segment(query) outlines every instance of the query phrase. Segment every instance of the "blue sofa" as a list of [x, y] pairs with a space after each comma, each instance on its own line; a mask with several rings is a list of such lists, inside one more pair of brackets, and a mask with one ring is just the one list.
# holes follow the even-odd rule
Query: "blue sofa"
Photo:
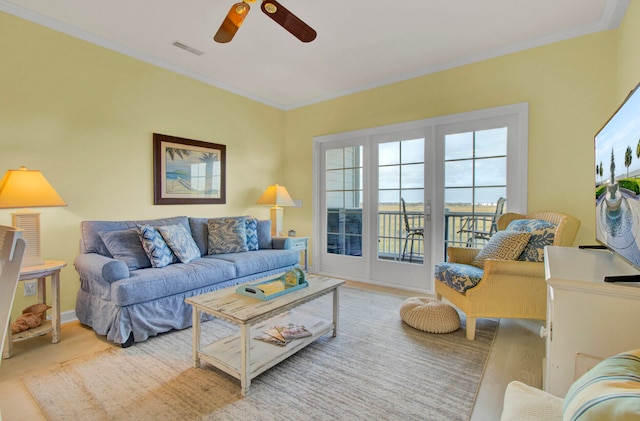
[[[258, 240], [252, 251], [228, 253], [208, 254], [209, 229], [208, 219], [180, 216], [153, 220], [133, 221], [82, 221], [80, 255], [73, 261], [80, 278], [80, 287], [76, 303], [76, 314], [80, 322], [91, 327], [98, 335], [106, 335], [107, 339], [124, 346], [143, 341], [160, 333], [191, 326], [192, 320], [191, 306], [184, 302], [185, 298], [284, 272], [299, 265], [299, 250], [289, 250], [289, 240], [285, 238], [270, 238], [270, 221], [253, 220]], [[186, 229], [197, 246], [199, 256], [185, 263], [179, 261], [162, 267], [152, 267], [153, 257], [144, 249], [139, 236], [139, 226], [163, 227], [180, 225]]]

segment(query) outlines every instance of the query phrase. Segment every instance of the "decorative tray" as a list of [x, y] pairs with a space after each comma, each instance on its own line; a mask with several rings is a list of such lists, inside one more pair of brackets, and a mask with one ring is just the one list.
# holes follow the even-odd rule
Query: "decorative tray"
[[239, 285], [236, 289], [236, 293], [262, 300], [269, 300], [300, 289], [307, 287], [308, 283], [305, 278], [304, 272], [300, 268], [295, 268], [276, 278], [271, 279], [252, 284]]

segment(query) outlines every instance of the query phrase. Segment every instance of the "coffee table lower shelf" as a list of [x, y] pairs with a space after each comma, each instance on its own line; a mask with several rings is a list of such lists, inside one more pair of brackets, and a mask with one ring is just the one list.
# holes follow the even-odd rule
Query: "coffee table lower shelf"
[[[333, 322], [301, 315], [296, 312], [294, 317], [288, 312], [287, 314], [269, 320], [256, 325], [254, 329], [250, 329], [250, 357], [249, 380], [254, 378], [270, 368], [276, 365], [334, 329]], [[233, 334], [202, 347], [198, 352], [199, 359], [242, 381], [241, 330]], [[312, 332], [312, 336], [296, 339], [290, 342], [285, 346], [279, 346], [252, 338], [258, 335], [264, 330], [272, 326], [290, 323], [303, 324]]]

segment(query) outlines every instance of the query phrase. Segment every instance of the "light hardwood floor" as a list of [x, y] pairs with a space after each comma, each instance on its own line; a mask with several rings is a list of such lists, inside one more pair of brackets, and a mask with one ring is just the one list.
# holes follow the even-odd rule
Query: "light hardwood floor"
[[[114, 345], [95, 335], [93, 331], [76, 321], [61, 325], [61, 342], [52, 345], [50, 334], [23, 342], [14, 343], [14, 357], [1, 361], [0, 370], [0, 405], [3, 421], [33, 421], [45, 419], [21, 381], [23, 377], [52, 369], [62, 363], [87, 354], [98, 352]], [[533, 321], [501, 319], [470, 420], [475, 421], [499, 420], [501, 412], [504, 390], [509, 381], [516, 380], [538, 387], [542, 386], [542, 359], [544, 355], [544, 340], [539, 337], [541, 322]], [[410, 292], [378, 287], [367, 286], [365, 288], [390, 292], [409, 297], [418, 294]], [[362, 284], [347, 282], [354, 287]]]

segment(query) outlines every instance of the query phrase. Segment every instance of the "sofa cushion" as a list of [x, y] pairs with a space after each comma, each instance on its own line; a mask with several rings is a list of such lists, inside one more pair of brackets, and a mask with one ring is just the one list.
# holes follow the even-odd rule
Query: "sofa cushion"
[[124, 306], [145, 302], [206, 287], [234, 279], [237, 275], [234, 265], [229, 262], [219, 259], [200, 258], [188, 263], [176, 263], [160, 268], [146, 268], [132, 272], [130, 277], [119, 280], [111, 284], [111, 300], [115, 305]]
[[142, 245], [150, 261], [153, 268], [161, 268], [178, 261], [178, 259], [166, 243], [157, 229], [148, 225], [138, 225], [138, 231]]
[[151, 263], [144, 250], [137, 231], [134, 227], [129, 229], [111, 231], [107, 231], [99, 233], [101, 238], [112, 257], [125, 263], [129, 270], [133, 270], [151, 267]]
[[556, 225], [545, 220], [523, 219], [511, 221], [505, 231], [526, 232], [532, 234], [529, 242], [521, 254], [517, 259], [523, 261], [540, 262], [544, 262], [544, 247], [553, 244], [555, 237]]
[[177, 224], [175, 225], [161, 226], [157, 228], [168, 246], [169, 246], [178, 259], [183, 263], [188, 263], [193, 260], [200, 257], [200, 251], [193, 239], [190, 232], [189, 233], [183, 225]]
[[632, 351], [622, 353], [603, 360], [573, 383], [566, 395], [563, 408], [563, 420], [568, 421], [586, 421], [605, 420], [609, 421], [624, 420], [640, 420], [640, 348]]
[[483, 270], [475, 266], [457, 263], [444, 262], [435, 265], [434, 273], [435, 279], [442, 282], [458, 292], [463, 293], [467, 290], [476, 286], [481, 281], [483, 274]]
[[511, 260], [516, 260], [520, 255], [526, 246], [531, 236], [530, 233], [506, 231], [499, 231], [493, 235], [489, 241], [475, 257], [471, 264], [480, 268], [484, 268], [484, 264], [486, 259]]
[[222, 218], [216, 218], [208, 220], [208, 254], [235, 253], [248, 251], [246, 240], [246, 217], [224, 217]]
[[254, 251], [259, 249], [258, 234], [257, 229], [257, 219], [253, 218], [247, 217], [246, 222], [246, 243], [248, 251]]
[[286, 267], [298, 264], [300, 257], [299, 250], [287, 250], [267, 249], [265, 250], [260, 250], [243, 253], [237, 253], [217, 254], [205, 257], [207, 259], [213, 258], [230, 262], [234, 264], [238, 278], [239, 277], [247, 276], [258, 273]]

